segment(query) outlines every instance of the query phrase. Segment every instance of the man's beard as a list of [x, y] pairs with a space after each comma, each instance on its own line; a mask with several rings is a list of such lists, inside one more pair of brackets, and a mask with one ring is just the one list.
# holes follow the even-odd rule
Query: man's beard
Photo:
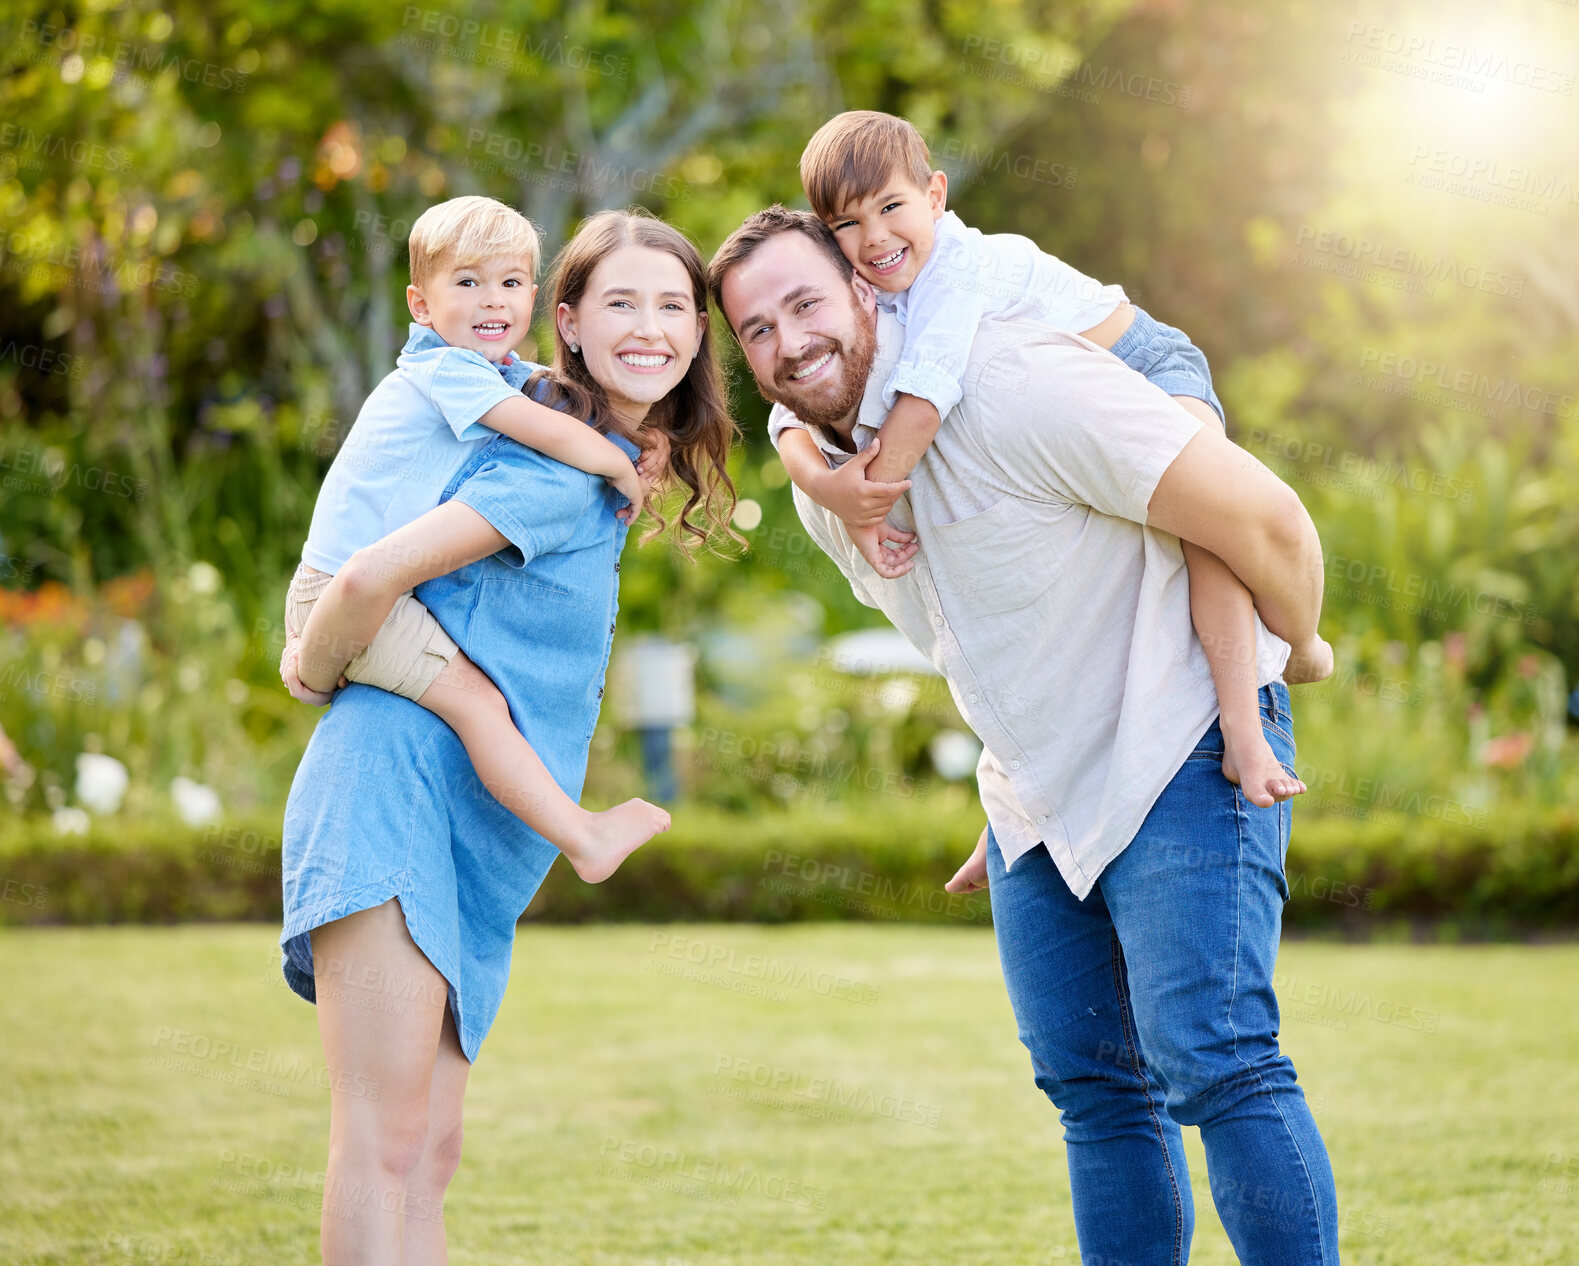
[[[799, 420], [812, 425], [827, 426], [840, 422], [852, 413], [863, 398], [876, 351], [875, 317], [860, 306], [852, 303], [852, 312], [855, 319], [851, 344], [845, 345], [830, 339], [821, 340], [791, 364], [782, 362], [776, 367], [774, 383], [760, 385], [766, 397], [791, 409]], [[829, 352], [839, 354], [835, 370], [842, 375], [837, 383], [818, 382], [815, 387], [802, 391], [788, 376]]]

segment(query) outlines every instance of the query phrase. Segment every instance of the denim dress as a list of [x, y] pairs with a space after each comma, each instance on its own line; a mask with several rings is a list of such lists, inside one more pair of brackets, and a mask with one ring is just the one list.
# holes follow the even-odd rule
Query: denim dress
[[[316, 1003], [310, 930], [397, 896], [415, 944], [443, 976], [463, 1053], [473, 1060], [501, 1005], [510, 967], [516, 925], [559, 851], [495, 800], [481, 784], [459, 739], [442, 720], [406, 698], [354, 683], [339, 692], [314, 732], [295, 776], [285, 812], [282, 849], [284, 924], [280, 939], [285, 980], [296, 993]], [[601, 478], [563, 465], [501, 435], [476, 452], [442, 494], [474, 508], [509, 540], [508, 548], [416, 588], [415, 595], [501, 691], [519, 728], [565, 793], [579, 800], [615, 627], [620, 553], [628, 530], [615, 513], [628, 502]], [[621, 437], [610, 436], [633, 460], [639, 451]]]

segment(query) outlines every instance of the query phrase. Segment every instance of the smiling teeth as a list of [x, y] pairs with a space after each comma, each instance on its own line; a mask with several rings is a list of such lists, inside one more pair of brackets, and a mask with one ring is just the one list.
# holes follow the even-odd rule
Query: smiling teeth
[[474, 326], [475, 329], [483, 331], [502, 331], [507, 327], [505, 323], [501, 322], [485, 322]]
[[820, 369], [831, 358], [832, 352], [826, 352], [810, 364], [790, 374], [791, 380], [799, 380]]
[[647, 355], [635, 354], [623, 354], [618, 358], [625, 363], [637, 367], [652, 368], [661, 367], [667, 363], [670, 358], [666, 355], [656, 354]]
[[879, 269], [888, 267], [897, 263], [904, 253], [904, 248], [901, 248], [890, 255], [880, 259], [872, 261], [872, 266]]

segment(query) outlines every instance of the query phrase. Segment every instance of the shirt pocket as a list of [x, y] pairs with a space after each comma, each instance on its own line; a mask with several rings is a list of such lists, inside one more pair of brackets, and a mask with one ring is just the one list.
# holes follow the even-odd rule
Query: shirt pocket
[[1029, 503], [1007, 495], [984, 510], [953, 523], [933, 525], [928, 543], [941, 567], [936, 569], [949, 590], [964, 603], [966, 615], [1000, 614], [1026, 608], [1040, 599], [1063, 573], [1064, 545], [1084, 527], [1086, 508], [1063, 504]]

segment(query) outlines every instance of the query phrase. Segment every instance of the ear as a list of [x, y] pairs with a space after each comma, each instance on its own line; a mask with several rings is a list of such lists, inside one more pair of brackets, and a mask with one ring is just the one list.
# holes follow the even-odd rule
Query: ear
[[579, 343], [576, 320], [573, 309], [566, 303], [561, 302], [556, 308], [556, 330], [560, 341], [567, 345], [571, 343]]
[[946, 210], [948, 179], [946, 173], [940, 170], [936, 170], [931, 173], [928, 184], [927, 191], [928, 198], [934, 220], [940, 218]]
[[432, 329], [433, 321], [426, 298], [418, 287], [414, 285], [408, 285], [406, 295], [409, 310], [414, 321]]
[[851, 282], [858, 304], [870, 314], [875, 314], [876, 308], [875, 298], [876, 288], [857, 271], [853, 277]]

